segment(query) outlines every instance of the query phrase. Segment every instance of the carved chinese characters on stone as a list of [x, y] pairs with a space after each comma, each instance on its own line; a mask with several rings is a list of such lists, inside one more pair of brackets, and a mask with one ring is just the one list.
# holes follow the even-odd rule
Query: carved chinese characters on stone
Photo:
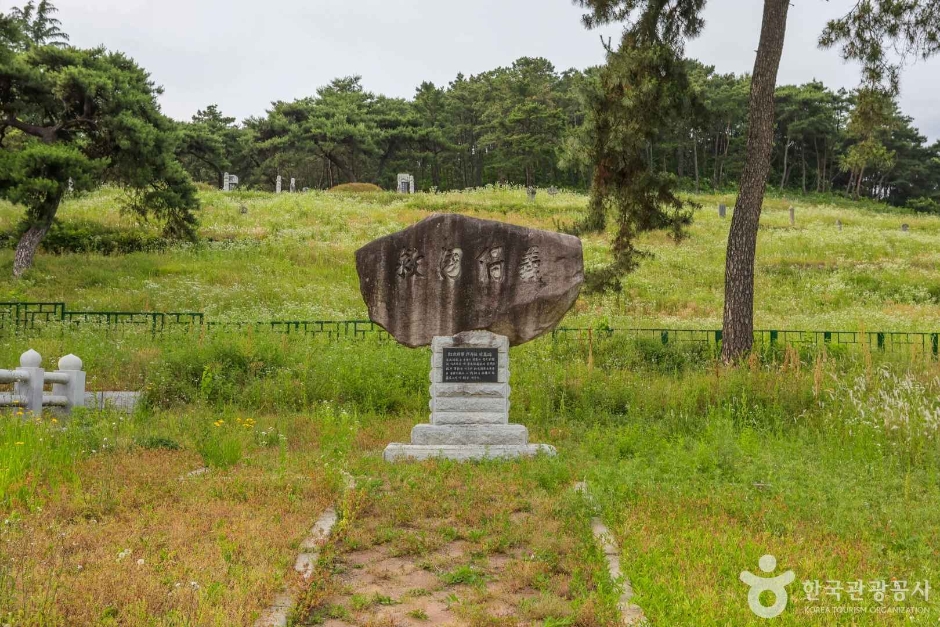
[[398, 261], [398, 266], [395, 274], [402, 278], [407, 278], [413, 276], [424, 276], [424, 257], [414, 248], [407, 248], [400, 251]]
[[463, 251], [459, 248], [443, 249], [440, 264], [440, 277], [443, 279], [455, 280], [461, 275], [461, 264], [463, 256]]
[[[361, 292], [368, 307], [370, 318], [387, 330], [400, 342], [409, 346], [429, 345], [434, 336], [451, 336], [465, 331], [484, 330], [507, 336], [512, 344], [520, 344], [551, 331], [577, 299], [583, 277], [582, 243], [576, 237], [453, 214], [432, 216], [409, 228], [374, 241], [357, 251], [356, 260]], [[424, 254], [432, 255], [426, 262]]]
[[505, 271], [505, 262], [503, 256], [503, 249], [500, 245], [495, 247], [486, 248], [478, 255], [477, 259], [479, 267], [479, 278], [482, 283], [498, 283], [502, 282]]
[[540, 269], [541, 261], [539, 255], [539, 248], [535, 245], [526, 250], [519, 268], [519, 277], [524, 282], [537, 282], [540, 278]]

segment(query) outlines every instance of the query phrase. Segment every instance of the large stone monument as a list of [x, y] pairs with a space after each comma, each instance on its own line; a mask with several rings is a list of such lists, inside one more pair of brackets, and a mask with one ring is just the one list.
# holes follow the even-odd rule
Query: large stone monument
[[390, 443], [385, 452], [386, 460], [437, 457], [468, 459], [554, 453], [552, 446], [528, 443], [528, 431], [523, 425], [509, 424], [509, 346], [521, 344], [551, 331], [577, 299], [583, 277], [582, 243], [576, 237], [451, 214], [434, 215], [409, 228], [371, 242], [355, 253], [360, 286], [371, 319], [387, 330], [397, 341], [410, 347], [431, 345], [431, 422], [414, 426], [409, 444]]

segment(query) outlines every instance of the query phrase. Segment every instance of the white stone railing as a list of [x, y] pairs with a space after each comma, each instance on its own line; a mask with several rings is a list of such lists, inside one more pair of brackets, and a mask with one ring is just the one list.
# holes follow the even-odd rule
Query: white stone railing
[[[13, 384], [13, 393], [0, 393], [0, 407], [21, 407], [34, 414], [40, 414], [43, 407], [60, 407], [69, 411], [74, 407], [84, 406], [86, 373], [82, 369], [82, 362], [77, 356], [70, 354], [61, 358], [58, 363], [58, 370], [46, 372], [41, 366], [42, 362], [41, 354], [31, 349], [21, 355], [19, 368], [11, 370], [0, 369], [0, 384]], [[51, 393], [46, 393], [44, 389], [46, 384], [52, 384]]]

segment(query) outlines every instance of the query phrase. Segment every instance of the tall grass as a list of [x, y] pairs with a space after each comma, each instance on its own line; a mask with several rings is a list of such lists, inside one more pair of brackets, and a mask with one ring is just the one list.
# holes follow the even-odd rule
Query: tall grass
[[[564, 192], [553, 197], [541, 192], [531, 203], [522, 188], [494, 187], [442, 194], [273, 194], [261, 192], [201, 192], [200, 242], [151, 251], [151, 245], [102, 244], [101, 250], [145, 249], [131, 254], [38, 254], [35, 268], [23, 280], [0, 284], [0, 299], [65, 300], [71, 307], [93, 310], [203, 311], [215, 320], [240, 321], [347, 319], [366, 317], [354, 266], [354, 251], [369, 241], [415, 223], [433, 212], [456, 212], [551, 230], [580, 218], [588, 202], [584, 195]], [[940, 259], [936, 244], [940, 229], [940, 216], [885, 213], [876, 204], [812, 197], [767, 197], [763, 210], [756, 269], [755, 315], [757, 327], [782, 329], [871, 330], [933, 330], [940, 327], [940, 286], [933, 270]], [[719, 201], [733, 207], [733, 195], [695, 196], [702, 205], [686, 240], [677, 246], [662, 232], [644, 234], [637, 246], [652, 254], [625, 282], [622, 294], [584, 296], [565, 320], [570, 326], [591, 326], [720, 328], [722, 306], [724, 254], [730, 220], [719, 218], [715, 208]], [[60, 212], [63, 233], [92, 233], [96, 224], [109, 241], [150, 240], [160, 235], [155, 225], [141, 225], [119, 212], [118, 191], [107, 189], [67, 201]], [[586, 264], [591, 268], [608, 261], [610, 233], [583, 237]], [[0, 233], [16, 229], [22, 210], [0, 202]], [[12, 271], [12, 250], [0, 250], [0, 274]], [[796, 226], [790, 227], [788, 206], [796, 206]], [[901, 232], [901, 223], [909, 223], [910, 232]]]

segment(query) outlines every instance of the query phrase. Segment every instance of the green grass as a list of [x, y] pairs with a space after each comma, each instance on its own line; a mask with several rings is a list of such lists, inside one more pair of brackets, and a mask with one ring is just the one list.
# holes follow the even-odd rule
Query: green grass
[[[43, 587], [54, 551], [32, 555], [28, 572], [36, 593], [24, 594], [10, 547], [28, 547], [29, 531], [51, 521], [57, 532], [73, 533], [84, 511], [120, 526], [128, 543], [156, 511], [209, 494], [229, 509], [262, 501], [291, 515], [294, 547], [268, 534], [254, 543], [245, 530], [214, 533], [198, 551], [219, 562], [217, 585], [233, 587], [230, 603], [207, 589], [197, 601], [173, 602], [141, 570], [124, 572], [162, 609], [147, 617], [128, 600], [117, 601], [110, 620], [124, 624], [245, 623], [283, 583], [297, 544], [346, 469], [369, 484], [360, 517], [350, 516], [337, 552], [380, 543], [393, 557], [427, 564], [437, 578], [390, 595], [404, 617], [422, 621], [417, 600], [446, 592], [451, 611], [469, 624], [492, 624], [491, 592], [508, 581], [520, 582], [519, 616], [535, 624], [605, 624], [613, 599], [589, 545], [587, 514], [575, 501], [570, 485], [585, 478], [622, 550], [621, 562], [650, 621], [658, 625], [758, 625], [738, 576], [769, 552], [797, 575], [781, 625], [898, 624], [898, 615], [876, 613], [874, 600], [808, 602], [801, 586], [804, 580], [940, 580], [940, 367], [928, 358], [818, 349], [762, 353], [735, 370], [722, 367], [708, 349], [624, 338], [580, 338], [554, 343], [547, 337], [513, 349], [511, 421], [528, 425], [532, 441], [555, 444], [559, 458], [512, 464], [386, 466], [378, 456], [387, 442], [407, 440], [412, 425], [427, 420], [429, 353], [378, 340], [339, 341], [255, 331], [164, 332], [86, 327], [0, 335], [0, 366], [10, 366], [31, 346], [50, 364], [69, 351], [83, 357], [91, 389], [141, 389], [146, 405], [133, 417], [84, 413], [55, 422], [0, 415], [0, 514], [15, 523], [0, 530], [0, 605], [12, 607], [11, 625], [42, 602], [51, 625], [63, 611], [97, 608], [93, 593]], [[577, 218], [585, 197], [567, 193], [527, 203], [522, 190], [485, 190], [437, 195], [292, 195], [203, 193], [202, 245], [116, 256], [41, 254], [26, 280], [4, 284], [2, 297], [65, 301], [76, 309], [201, 311], [222, 320], [364, 318], [351, 255], [359, 245], [439, 211], [457, 211], [546, 228]], [[789, 227], [786, 198], [766, 202], [758, 252], [756, 323], [765, 328], [937, 330], [940, 284], [936, 276], [940, 218], [897, 214], [835, 200], [815, 205], [796, 198], [797, 228]], [[677, 246], [658, 233], [644, 236], [642, 245], [656, 254], [626, 280], [624, 294], [581, 297], [565, 325], [719, 327], [726, 221], [719, 220], [713, 205], [733, 198], [705, 197], [688, 240]], [[126, 496], [102, 468], [131, 468], [135, 459], [157, 459], [176, 472], [209, 465], [215, 485], [203, 494], [186, 482], [138, 481]], [[96, 221], [112, 230], [139, 228], [116, 211], [117, 192], [107, 190], [66, 204], [62, 220]], [[541, 516], [568, 543], [561, 552], [537, 526], [516, 526], [507, 513], [524, 509], [524, 493], [538, 494]], [[351, 601], [331, 603], [325, 588], [308, 594], [309, 617], [343, 615]], [[932, 598], [884, 606], [928, 608], [905, 623], [936, 624], [940, 611]], [[467, 544], [470, 553], [451, 563], [438, 563], [441, 546]], [[604, 238], [585, 239], [588, 265], [604, 261]], [[820, 606], [860, 605], [865, 615], [805, 613]], [[505, 572], [486, 565], [498, 554], [520, 560]], [[0, 229], [11, 229], [17, 214], [9, 205], [0, 207]], [[362, 599], [362, 612], [388, 609], [369, 591]], [[252, 488], [251, 476], [274, 481], [278, 492]], [[10, 271], [11, 251], [0, 251], [0, 272]], [[318, 490], [301, 488], [307, 475], [318, 476]], [[100, 575], [87, 590], [110, 591]], [[240, 567], [239, 546], [254, 556]]]
[[[257, 192], [201, 192], [201, 244], [114, 256], [95, 254], [38, 255], [35, 268], [25, 279], [0, 289], [0, 298], [63, 301], [75, 309], [105, 310], [204, 311], [214, 320], [258, 321], [366, 318], [359, 292], [352, 252], [370, 240], [408, 226], [435, 211], [451, 211], [544, 228], [574, 222], [584, 210], [587, 198], [579, 194], [539, 195], [534, 203], [526, 202], [524, 189], [490, 189], [471, 192], [404, 196], [388, 193], [356, 195], [319, 192], [277, 195]], [[767, 198], [764, 207], [757, 256], [755, 319], [759, 328], [798, 329], [934, 330], [940, 326], [940, 282], [933, 271], [940, 259], [936, 243], [940, 230], [940, 217], [889, 212], [874, 203], [858, 204], [830, 197], [817, 200], [797, 198]], [[699, 196], [703, 209], [696, 213], [689, 239], [676, 246], [662, 232], [643, 235], [639, 245], [655, 255], [625, 280], [625, 291], [617, 296], [585, 296], [564, 322], [569, 325], [590, 326], [606, 322], [614, 326], [720, 328], [723, 293], [723, 262], [730, 219], [720, 219], [715, 208], [719, 201], [733, 206], [733, 196]], [[109, 189], [65, 202], [59, 214], [62, 221], [83, 226], [96, 221], [111, 232], [140, 230], [133, 217], [121, 214], [119, 192]], [[607, 260], [607, 235], [584, 238], [586, 265], [591, 268]], [[22, 214], [15, 207], [0, 203], [0, 231], [13, 231]], [[0, 273], [11, 271], [12, 250], [0, 250]], [[788, 206], [796, 206], [797, 226], [789, 227]], [[901, 223], [910, 223], [911, 232], [901, 233]], [[143, 229], [156, 234], [155, 225]]]

